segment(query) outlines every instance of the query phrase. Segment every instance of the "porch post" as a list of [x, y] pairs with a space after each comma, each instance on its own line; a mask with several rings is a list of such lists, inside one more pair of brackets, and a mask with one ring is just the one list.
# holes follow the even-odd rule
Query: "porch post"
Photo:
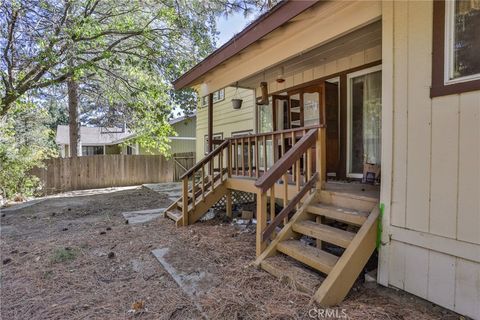
[[256, 202], [257, 200], [256, 213], [257, 222], [256, 229], [256, 256], [258, 257], [264, 251], [266, 247], [266, 243], [262, 239], [262, 235], [267, 225], [267, 193], [262, 191], [258, 191], [256, 197], [257, 197]]
[[326, 179], [326, 132], [325, 127], [318, 128], [318, 135], [316, 145], [316, 170], [319, 174], [319, 178], [317, 182], [317, 189], [323, 189]]
[[[208, 153], [212, 152], [213, 150], [213, 93], [209, 93], [208, 104], [208, 133], [207, 131], [208, 137]], [[213, 176], [213, 167], [211, 161], [209, 164], [209, 174]]]

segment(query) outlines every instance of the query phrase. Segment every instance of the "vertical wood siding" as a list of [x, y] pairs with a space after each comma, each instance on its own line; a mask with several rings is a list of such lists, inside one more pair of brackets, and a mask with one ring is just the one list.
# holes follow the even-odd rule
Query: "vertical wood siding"
[[[393, 61], [393, 127], [391, 201], [389, 220], [392, 238], [389, 248], [388, 261], [388, 283], [467, 316], [480, 319], [480, 118], [480, 91], [434, 98], [430, 99], [431, 71], [433, 6], [431, 1], [398, 1], [393, 3], [393, 14], [383, 20], [383, 27], [393, 27], [393, 41], [383, 41], [391, 46]], [[417, 236], [397, 241], [399, 231], [414, 232]], [[428, 244], [427, 237], [435, 242]]]

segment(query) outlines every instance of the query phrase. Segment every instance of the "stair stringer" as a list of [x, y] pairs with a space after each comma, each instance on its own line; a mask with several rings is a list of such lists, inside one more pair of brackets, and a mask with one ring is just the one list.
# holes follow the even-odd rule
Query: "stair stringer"
[[379, 212], [378, 206], [375, 206], [364, 223], [361, 227], [351, 242], [321, 285], [315, 293], [314, 298], [320, 305], [326, 307], [336, 305], [343, 301], [370, 257], [376, 246], [377, 227]]
[[224, 180], [224, 182], [215, 185], [214, 190], [207, 193], [204, 200], [199, 200], [193, 209], [189, 211], [189, 224], [192, 224], [199, 220], [204, 214], [224, 196], [225, 196], [228, 190]]
[[293, 231], [293, 225], [294, 223], [309, 219], [310, 215], [306, 210], [310, 204], [316, 202], [318, 199], [319, 194], [317, 190], [311, 194], [307, 196], [307, 197], [300, 207], [288, 222], [277, 235], [270, 243], [264, 251], [257, 258], [253, 264], [257, 267], [261, 266], [262, 261], [269, 257], [276, 255], [278, 253], [277, 248], [278, 243], [284, 240], [292, 238], [296, 238], [300, 236], [299, 234]]

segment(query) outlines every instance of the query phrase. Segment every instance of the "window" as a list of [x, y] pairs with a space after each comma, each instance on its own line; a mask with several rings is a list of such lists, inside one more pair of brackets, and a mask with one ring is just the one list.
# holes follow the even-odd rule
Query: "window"
[[260, 133], [271, 132], [273, 131], [273, 127], [272, 118], [273, 118], [272, 111], [272, 100], [270, 96], [269, 99], [269, 104], [267, 105], [257, 105], [258, 115], [257, 114], [258, 128], [258, 132]]
[[473, 79], [480, 79], [480, 61], [479, 57], [480, 51], [480, 0], [475, 1], [446, 1], [446, 24], [447, 28], [446, 41], [446, 65], [449, 67], [446, 69], [445, 80], [447, 83], [452, 82], [458, 82]]
[[464, 92], [476, 90], [480, 90], [480, 59], [478, 59], [480, 48], [480, 0], [457, 0], [453, 1], [434, 1], [433, 49], [433, 63], [431, 97], [439, 96]]
[[127, 145], [126, 150], [127, 155], [134, 155], [136, 150], [136, 148], [130, 145]]
[[[214, 144], [213, 145], [213, 149], [215, 149], [218, 144], [214, 143], [217, 141], [214, 140], [223, 140], [223, 133], [214, 133], [213, 136]], [[208, 135], [205, 135], [204, 138], [204, 151], [205, 155], [208, 154]]]
[[85, 156], [96, 155], [100, 155], [104, 154], [104, 146], [82, 146], [82, 155]]
[[[220, 89], [222, 90], [215, 91], [213, 94], [213, 103], [216, 103], [224, 100], [225, 98], [225, 89]], [[201, 102], [202, 108], [208, 106], [208, 95], [204, 96], [203, 95]]]

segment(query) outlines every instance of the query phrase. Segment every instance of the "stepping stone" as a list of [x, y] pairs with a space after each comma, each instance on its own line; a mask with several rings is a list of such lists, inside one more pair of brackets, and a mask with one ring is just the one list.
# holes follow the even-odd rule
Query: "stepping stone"
[[124, 212], [122, 212], [123, 217], [127, 220], [129, 224], [139, 224], [143, 223], [148, 222], [156, 218], [163, 216], [164, 212], [166, 208], [157, 208], [155, 209], [150, 209], [138, 211]]

